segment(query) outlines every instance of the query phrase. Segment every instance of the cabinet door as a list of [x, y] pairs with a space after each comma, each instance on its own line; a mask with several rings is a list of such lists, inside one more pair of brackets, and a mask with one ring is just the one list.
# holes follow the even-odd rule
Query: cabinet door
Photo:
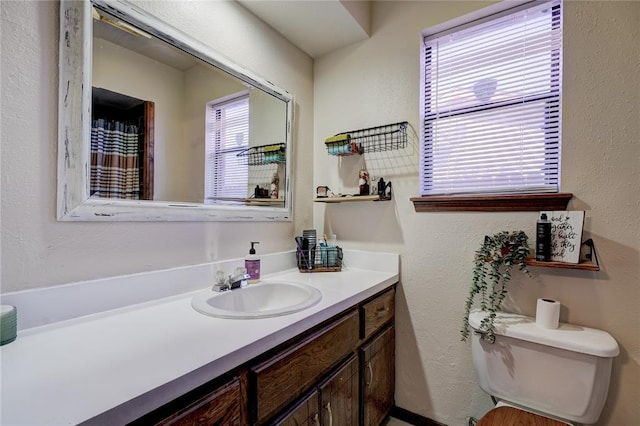
[[211, 393], [206, 395], [173, 415], [155, 424], [164, 426], [171, 425], [179, 425], [184, 426], [199, 425], [206, 426], [217, 425], [224, 426], [241, 424], [241, 388], [239, 379], [234, 380], [222, 386]]
[[359, 389], [358, 380], [359, 374], [357, 357], [353, 354], [339, 369], [320, 385], [321, 413], [320, 417], [322, 426], [354, 426], [358, 424], [359, 414]]
[[394, 327], [390, 326], [370, 342], [362, 347], [361, 351], [362, 373], [363, 420], [365, 426], [373, 425], [378, 426], [385, 418], [394, 404], [395, 376], [395, 338]]
[[310, 395], [297, 405], [288, 413], [280, 419], [274, 422], [275, 426], [320, 426], [319, 399], [319, 394], [317, 390], [314, 390]]
[[333, 367], [355, 350], [358, 344], [358, 316], [356, 311], [352, 311], [295, 346], [259, 365], [250, 368], [250, 379], [255, 390], [254, 423], [261, 425], [267, 422], [294, 401], [313, 388], [316, 383]]

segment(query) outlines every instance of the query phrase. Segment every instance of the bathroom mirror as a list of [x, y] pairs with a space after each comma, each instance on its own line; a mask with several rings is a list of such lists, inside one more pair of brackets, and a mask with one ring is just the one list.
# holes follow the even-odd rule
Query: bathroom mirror
[[291, 94], [232, 62], [205, 45], [132, 4], [119, 0], [62, 0], [60, 8], [60, 53], [57, 218], [64, 221], [291, 221], [292, 116], [293, 98]]

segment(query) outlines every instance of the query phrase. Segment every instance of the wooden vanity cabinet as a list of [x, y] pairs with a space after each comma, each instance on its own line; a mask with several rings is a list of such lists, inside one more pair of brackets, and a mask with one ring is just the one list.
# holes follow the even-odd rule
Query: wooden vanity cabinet
[[184, 395], [177, 399], [129, 424], [130, 426], [145, 425], [167, 426], [171, 425], [190, 426], [210, 426], [214, 425], [225, 426], [245, 425], [247, 416], [245, 407], [245, 395], [241, 381], [237, 376], [222, 382], [216, 380], [202, 386]]
[[274, 422], [274, 426], [316, 426], [320, 425], [319, 394], [318, 390], [314, 389], [311, 393], [294, 406], [290, 411]]
[[217, 379], [177, 399], [132, 423], [143, 425], [225, 425], [332, 426], [379, 425], [385, 419], [394, 403], [395, 371], [395, 332], [394, 323], [395, 285], [259, 356]]
[[254, 367], [250, 367], [249, 379], [250, 387], [255, 390], [254, 406], [251, 412], [253, 421], [258, 425], [265, 424], [269, 419], [309, 390], [333, 367], [355, 350], [359, 342], [358, 334], [359, 324], [357, 312], [354, 310], [321, 329], [293, 347]]
[[[356, 309], [341, 317], [331, 321], [317, 332], [293, 347], [250, 369], [250, 388], [255, 388], [256, 396], [252, 419], [256, 426], [273, 423], [286, 425], [298, 423], [316, 425], [379, 425], [387, 416], [394, 403], [395, 377], [395, 337], [393, 323], [395, 312], [395, 286], [359, 304]], [[286, 414], [273, 421], [272, 416], [285, 410]], [[309, 392], [313, 392], [296, 404], [301, 397]], [[341, 361], [340, 366], [332, 370]]]
[[305, 425], [314, 426], [349, 425], [357, 425], [359, 421], [359, 367], [357, 355], [353, 354], [318, 385], [314, 387], [312, 392], [292, 409], [272, 424], [279, 426], [301, 426]]
[[360, 370], [361, 404], [361, 417], [360, 424], [365, 426], [378, 425], [384, 420], [394, 405], [395, 377], [395, 329], [393, 323], [395, 315], [395, 288], [391, 288], [360, 305], [361, 327], [361, 335], [364, 342], [359, 349]]
[[319, 386], [321, 406], [320, 415], [320, 424], [323, 426], [342, 425], [357, 425], [359, 421], [359, 371], [358, 360], [356, 356], [352, 355], [337, 371], [332, 374]]
[[360, 349], [362, 402], [362, 422], [363, 426], [378, 425], [386, 418], [394, 404], [395, 376], [395, 329], [393, 325], [387, 328]]
[[218, 425], [222, 426], [231, 425], [241, 425], [241, 405], [240, 382], [236, 379], [190, 405], [183, 410], [156, 424], [160, 426], [179, 425], [183, 426], [200, 425]]

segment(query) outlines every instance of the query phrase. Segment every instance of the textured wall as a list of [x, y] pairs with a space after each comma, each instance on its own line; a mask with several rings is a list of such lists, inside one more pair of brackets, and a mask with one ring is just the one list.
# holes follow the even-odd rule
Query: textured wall
[[293, 134], [295, 149], [294, 222], [272, 223], [81, 223], [57, 222], [55, 217], [56, 189], [57, 100], [58, 2], [1, 1], [1, 112], [1, 182], [2, 197], [1, 212], [1, 285], [4, 292], [137, 272], [141, 272], [243, 256], [249, 251], [248, 241], [261, 241], [258, 252], [267, 253], [292, 249], [294, 231], [311, 225], [312, 208], [304, 195], [311, 193], [311, 177], [303, 171], [312, 168], [312, 153], [308, 147], [312, 126], [312, 62], [309, 57], [234, 2], [138, 2], [139, 7], [147, 9], [176, 27], [210, 45], [219, 52], [292, 93], [296, 102]]
[[[536, 298], [543, 296], [559, 299], [564, 305], [560, 320], [607, 330], [619, 341], [622, 355], [615, 359], [609, 397], [599, 424], [606, 426], [640, 424], [640, 265], [640, 228], [638, 224], [640, 171], [640, 2], [565, 2], [563, 115], [562, 191], [575, 193], [569, 209], [586, 209], [585, 236], [595, 239], [602, 268], [600, 272], [570, 271], [535, 268], [533, 280], [516, 275], [513, 279], [508, 307], [514, 311], [534, 316]], [[459, 333], [464, 304], [471, 278], [471, 259], [483, 236], [503, 230], [521, 229], [533, 236], [536, 213], [416, 213], [408, 198], [418, 195], [417, 152], [412, 147], [384, 158], [365, 155], [369, 172], [392, 181], [396, 199], [389, 203], [318, 205], [314, 206], [314, 226], [336, 234], [342, 246], [401, 252], [401, 285], [398, 296], [396, 405], [452, 426], [465, 424], [465, 416], [478, 416], [491, 407], [491, 400], [478, 388], [470, 359], [470, 343], [461, 343]], [[342, 131], [406, 120], [417, 130], [419, 121], [419, 55], [421, 30], [485, 6], [482, 2], [410, 2], [373, 2], [372, 38], [316, 60], [314, 86], [314, 185], [326, 185], [336, 191], [353, 192], [362, 158], [329, 158], [322, 143], [326, 137]]]

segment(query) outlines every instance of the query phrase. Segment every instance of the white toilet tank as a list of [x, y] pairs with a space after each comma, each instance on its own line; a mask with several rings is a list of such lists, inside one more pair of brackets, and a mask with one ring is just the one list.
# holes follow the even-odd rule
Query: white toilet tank
[[[563, 323], [556, 329], [545, 329], [536, 325], [534, 318], [516, 314], [498, 313], [495, 322], [495, 343], [489, 343], [476, 333], [472, 333], [472, 358], [481, 388], [492, 396], [534, 411], [575, 422], [589, 424], [597, 422], [607, 397], [611, 372], [612, 358], [620, 354], [617, 342], [605, 331]], [[473, 329], [479, 329], [480, 322], [488, 313], [474, 310], [468, 321]]]

